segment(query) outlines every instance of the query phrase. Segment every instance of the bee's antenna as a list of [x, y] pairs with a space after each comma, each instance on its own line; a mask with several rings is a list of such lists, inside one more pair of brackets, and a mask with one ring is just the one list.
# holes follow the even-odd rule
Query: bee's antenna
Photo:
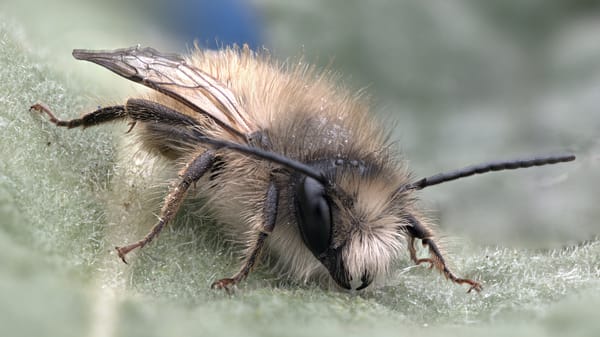
[[488, 162], [466, 167], [453, 171], [445, 172], [421, 179], [409, 184], [403, 185], [397, 191], [401, 192], [409, 190], [420, 190], [425, 188], [431, 186], [466, 177], [477, 174], [481, 174], [494, 171], [509, 170], [532, 167], [571, 161], [575, 160], [575, 155], [569, 154], [564, 155], [557, 155], [505, 161]]
[[325, 186], [329, 185], [329, 181], [322, 172], [311, 167], [305, 164], [274, 152], [267, 151], [259, 148], [228, 141], [224, 140], [219, 140], [207, 137], [199, 137], [198, 140], [204, 143], [212, 145], [217, 148], [225, 148], [245, 154], [274, 162], [302, 173], [315, 179], [320, 182]]

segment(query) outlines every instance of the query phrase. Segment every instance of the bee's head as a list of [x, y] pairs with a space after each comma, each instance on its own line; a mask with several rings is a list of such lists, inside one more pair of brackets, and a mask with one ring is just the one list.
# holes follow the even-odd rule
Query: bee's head
[[368, 286], [377, 277], [386, 273], [390, 264], [398, 255], [402, 247], [402, 233], [399, 229], [404, 221], [402, 215], [410, 202], [401, 199], [405, 196], [397, 194], [398, 181], [392, 181], [403, 178], [396, 174], [382, 175], [378, 167], [355, 160], [336, 159], [331, 162], [334, 167], [328, 171], [328, 177], [332, 183], [328, 186], [313, 178], [303, 175], [296, 178], [295, 191], [295, 200], [296, 216], [300, 232], [305, 245], [326, 268], [334, 281], [342, 288], [356, 290], [360, 290]]

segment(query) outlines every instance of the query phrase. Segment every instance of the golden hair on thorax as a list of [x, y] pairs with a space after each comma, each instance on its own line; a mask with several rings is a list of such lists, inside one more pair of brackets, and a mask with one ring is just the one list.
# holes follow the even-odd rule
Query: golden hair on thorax
[[[469, 278], [461, 278], [449, 269], [431, 226], [418, 205], [416, 191], [429, 186], [480, 173], [542, 165], [574, 160], [572, 154], [486, 163], [414, 180], [388, 138], [389, 130], [375, 119], [367, 103], [358, 95], [340, 87], [329, 75], [303, 63], [281, 64], [266, 54], [256, 54], [246, 47], [209, 51], [195, 50], [187, 57], [161, 53], [151, 48], [133, 47], [108, 51], [73, 50], [74, 57], [101, 65], [123, 77], [154, 89], [154, 93], [145, 98], [130, 98], [122, 105], [104, 107], [73, 120], [59, 120], [44, 104], [36, 104], [31, 108], [46, 113], [55, 125], [69, 128], [94, 126], [111, 121], [123, 120], [130, 122], [130, 130], [145, 150], [164, 158], [181, 172], [176, 183], [165, 198], [158, 221], [147, 235], [139, 241], [117, 248], [118, 255], [125, 263], [128, 253], [151, 242], [174, 217], [186, 195], [192, 191], [206, 200], [206, 205], [231, 238], [246, 245], [239, 273], [216, 281], [211, 286], [228, 290], [246, 278], [264, 251], [273, 257], [280, 272], [300, 281], [330, 279], [341, 288], [360, 290], [387, 274], [392, 263], [406, 250], [415, 264], [428, 263], [454, 283], [468, 285], [469, 290], [481, 291], [480, 283]], [[418, 241], [429, 250], [428, 257], [419, 257], [415, 246]]]

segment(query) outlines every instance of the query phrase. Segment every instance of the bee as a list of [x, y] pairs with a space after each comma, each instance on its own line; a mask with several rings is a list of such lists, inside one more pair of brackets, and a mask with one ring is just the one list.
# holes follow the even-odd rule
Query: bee
[[[108, 122], [126, 120], [144, 149], [165, 159], [179, 170], [179, 176], [166, 196], [157, 222], [146, 236], [135, 242], [115, 248], [124, 263], [129, 253], [150, 243], [174, 217], [187, 194], [192, 191], [205, 199], [206, 205], [231, 238], [245, 243], [240, 270], [233, 276], [215, 281], [211, 287], [228, 290], [248, 277], [264, 250], [276, 259], [276, 266], [297, 280], [330, 279], [343, 289], [361, 290], [388, 273], [392, 264], [407, 249], [414, 264], [428, 263], [455, 284], [468, 285], [468, 292], [482, 290], [479, 281], [458, 276], [448, 266], [431, 224], [418, 204], [417, 191], [433, 185], [476, 174], [550, 164], [575, 160], [572, 154], [485, 163], [414, 180], [389, 138], [389, 130], [374, 120], [367, 103], [358, 95], [337, 86], [331, 76], [301, 62], [293, 65], [275, 62], [267, 53], [256, 53], [245, 47], [233, 47], [215, 51], [194, 50], [188, 57], [137, 47], [109, 51], [73, 50], [73, 56], [102, 66], [125, 78], [154, 89], [146, 98], [130, 98], [122, 105], [101, 107], [76, 119], [60, 120], [44, 104], [35, 104], [30, 108], [45, 113], [56, 126], [70, 128], [95, 126]], [[428, 256], [417, 256], [417, 242], [427, 249]]]

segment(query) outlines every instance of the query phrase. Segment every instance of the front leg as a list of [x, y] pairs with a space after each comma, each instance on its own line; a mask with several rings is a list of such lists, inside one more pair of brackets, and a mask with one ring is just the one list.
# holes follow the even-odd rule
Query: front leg
[[225, 289], [228, 293], [231, 287], [244, 280], [248, 275], [256, 263], [262, 251], [266, 239], [273, 230], [275, 225], [278, 205], [278, 191], [273, 181], [271, 181], [268, 188], [263, 209], [263, 218], [262, 227], [254, 242], [249, 248], [241, 268], [235, 275], [230, 278], [225, 278], [214, 282], [210, 287], [214, 289]]
[[[473, 279], [461, 278], [457, 276], [449, 269], [441, 252], [434, 240], [432, 231], [420, 222], [413, 216], [410, 215], [406, 217], [410, 225], [404, 228], [409, 237], [409, 243], [408, 247], [411, 259], [418, 265], [422, 263], [429, 263], [430, 267], [434, 267], [440, 271], [446, 278], [457, 284], [466, 284], [470, 286], [468, 292], [475, 291], [480, 292], [482, 288], [481, 284]], [[417, 258], [415, 246], [414, 248], [415, 239], [420, 239], [423, 245], [429, 247], [430, 257], [428, 258]]]

